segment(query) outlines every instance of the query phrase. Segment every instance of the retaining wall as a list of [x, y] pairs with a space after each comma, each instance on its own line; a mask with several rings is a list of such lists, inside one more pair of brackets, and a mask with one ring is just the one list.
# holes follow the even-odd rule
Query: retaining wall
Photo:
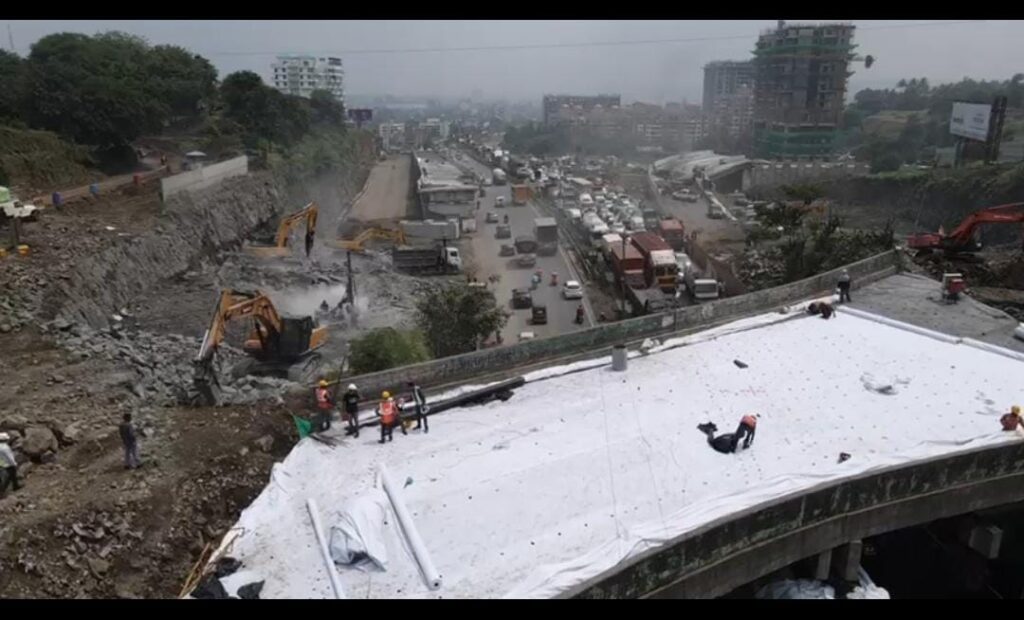
[[248, 174], [248, 159], [246, 155], [214, 164], [195, 170], [163, 178], [161, 182], [161, 198], [165, 201], [172, 196], [184, 191], [203, 189], [214, 185], [227, 178]]
[[743, 172], [742, 189], [746, 191], [753, 188], [766, 189], [780, 185], [807, 181], [820, 182], [868, 175], [871, 167], [863, 163], [803, 162], [787, 162], [785, 163], [754, 163]]
[[718, 596], [800, 560], [846, 543], [895, 530], [1024, 500], [1024, 442], [1015, 442], [894, 466], [816, 487], [709, 523], [662, 546], [626, 562], [568, 592], [565, 597], [596, 598], [708, 598]]
[[[587, 352], [602, 354], [603, 349], [613, 345], [655, 336], [663, 336], [717, 322], [763, 313], [805, 299], [833, 291], [841, 268], [800, 281], [736, 297], [726, 298], [703, 304], [676, 309], [669, 312], [606, 324], [558, 336], [473, 352], [389, 370], [361, 375], [353, 379], [363, 393], [374, 394], [386, 389], [394, 391], [411, 379], [428, 387], [458, 382], [535, 363]], [[894, 250], [847, 265], [856, 288], [896, 272], [898, 256]]]

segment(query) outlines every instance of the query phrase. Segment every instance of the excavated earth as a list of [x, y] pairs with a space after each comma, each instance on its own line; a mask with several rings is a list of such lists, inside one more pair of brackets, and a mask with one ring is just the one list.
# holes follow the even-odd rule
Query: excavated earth
[[[40, 221], [25, 225], [22, 240], [32, 248], [29, 256], [0, 259], [0, 424], [12, 437], [25, 487], [0, 499], [0, 597], [175, 597], [206, 544], [215, 543], [265, 484], [273, 462], [284, 457], [297, 438], [292, 418], [310, 405], [304, 388], [277, 379], [231, 375], [227, 368], [243, 357], [230, 337], [221, 359], [226, 404], [217, 408], [187, 406], [194, 357], [221, 287], [261, 288], [288, 313], [317, 313], [333, 334], [324, 356], [336, 364], [344, 354], [346, 339], [374, 326], [410, 324], [416, 296], [434, 283], [392, 273], [384, 256], [355, 257], [353, 267], [358, 299], [355, 312], [337, 308], [348, 275], [343, 258], [319, 246], [311, 258], [257, 259], [239, 251], [253, 232], [315, 198], [321, 207], [318, 239], [333, 238], [374, 162], [368, 158], [358, 167], [329, 175], [299, 188], [287, 187], [265, 171], [231, 179], [202, 192], [172, 197], [162, 205], [153, 186], [144, 186], [45, 214]], [[130, 411], [141, 431], [142, 468], [126, 472], [116, 425]]]

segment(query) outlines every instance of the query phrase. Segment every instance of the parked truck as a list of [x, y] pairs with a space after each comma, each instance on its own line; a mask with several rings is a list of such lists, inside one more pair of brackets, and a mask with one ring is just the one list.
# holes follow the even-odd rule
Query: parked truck
[[645, 276], [645, 258], [636, 247], [629, 243], [625, 244], [620, 243], [609, 244], [609, 261], [618, 283], [624, 283], [628, 288], [647, 289], [647, 282]]
[[507, 184], [507, 177], [505, 172], [500, 168], [496, 168], [492, 170], [492, 177], [493, 185], [498, 186]]
[[511, 185], [512, 199], [512, 203], [515, 205], [526, 205], [532, 197], [532, 193], [530, 187], [524, 184]]
[[657, 313], [665, 311], [673, 307], [674, 298], [657, 288], [648, 288], [642, 289], [626, 288], [627, 299], [632, 307], [632, 312], [634, 316], [639, 316]]
[[702, 277], [702, 275], [696, 266], [691, 265], [691, 268], [686, 271], [684, 275], [684, 281], [688, 294], [696, 301], [705, 301], [718, 299], [720, 295], [720, 287], [718, 281], [713, 278]]
[[682, 222], [676, 218], [667, 218], [659, 221], [658, 226], [658, 231], [663, 239], [668, 243], [671, 249], [678, 252], [684, 250], [685, 238], [685, 228]]
[[544, 256], [550, 256], [556, 254], [558, 250], [558, 227], [556, 219], [549, 217], [535, 219], [535, 237], [538, 244], [537, 254]]
[[461, 271], [462, 265], [462, 259], [458, 248], [444, 244], [436, 245], [414, 246], [395, 246], [392, 251], [392, 260], [396, 269], [412, 273], [449, 273]]
[[655, 286], [665, 292], [674, 292], [677, 287], [678, 273], [674, 253], [666, 241], [656, 233], [645, 231], [636, 233], [631, 236], [631, 242], [643, 256], [645, 261], [645, 275], [649, 286]]

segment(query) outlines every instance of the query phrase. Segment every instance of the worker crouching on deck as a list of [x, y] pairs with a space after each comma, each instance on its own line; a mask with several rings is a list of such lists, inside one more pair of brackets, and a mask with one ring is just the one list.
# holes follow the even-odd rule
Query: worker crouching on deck
[[[393, 429], [401, 424], [399, 417], [397, 405], [391, 395], [387, 390], [382, 393], [382, 399], [378, 407], [377, 411], [380, 417], [381, 437], [379, 443], [384, 444], [386, 436], [388, 441], [393, 441]], [[405, 436], [408, 434], [404, 426], [400, 428]]]
[[735, 452], [741, 439], [744, 439], [743, 448], [745, 449], [751, 446], [755, 434], [757, 422], [759, 418], [759, 414], [749, 414], [742, 417], [738, 427], [733, 437], [732, 447], [732, 451]]
[[835, 311], [831, 304], [824, 302], [812, 302], [807, 309], [808, 314], [815, 315], [819, 315], [824, 319], [828, 319], [835, 315]]
[[1000, 418], [1000, 422], [1004, 431], [1015, 431], [1019, 426], [1023, 426], [1020, 414], [1020, 406], [1014, 405], [1009, 413], [1005, 414]]

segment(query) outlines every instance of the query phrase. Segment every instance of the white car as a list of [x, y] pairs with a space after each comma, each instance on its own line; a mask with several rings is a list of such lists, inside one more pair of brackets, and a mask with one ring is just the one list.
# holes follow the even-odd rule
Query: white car
[[562, 294], [565, 299], [582, 299], [583, 295], [583, 290], [580, 283], [574, 280], [571, 280], [564, 283]]

